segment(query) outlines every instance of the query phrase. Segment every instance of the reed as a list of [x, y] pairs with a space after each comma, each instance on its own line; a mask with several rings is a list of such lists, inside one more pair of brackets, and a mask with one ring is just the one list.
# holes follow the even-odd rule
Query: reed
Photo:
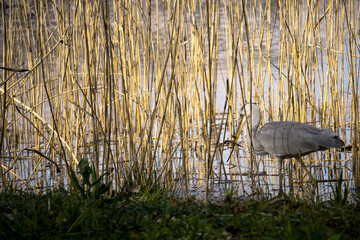
[[[288, 120], [307, 122], [320, 127], [332, 128], [346, 141], [353, 145], [352, 152], [339, 154], [317, 153], [304, 159], [321, 183], [322, 193], [331, 191], [328, 181], [337, 180], [342, 169], [342, 179], [351, 187], [360, 185], [360, 172], [358, 150], [359, 141], [358, 50], [359, 3], [355, 2], [333, 1], [184, 1], [129, 1], [93, 2], [85, 0], [68, 2], [60, 1], [30, 3], [22, 0], [1, 1], [2, 23], [2, 44], [1, 59], [2, 79], [0, 84], [1, 108], [0, 134], [1, 180], [3, 188], [11, 185], [18, 189], [25, 188], [37, 190], [69, 186], [71, 169], [76, 170], [81, 159], [87, 159], [94, 164], [97, 176], [115, 169], [104, 181], [112, 183], [113, 191], [134, 191], [161, 187], [186, 195], [198, 187], [204, 190], [206, 202], [214, 193], [214, 189], [228, 186], [227, 181], [233, 182], [231, 188], [240, 193], [267, 195], [276, 187], [276, 164], [272, 159], [256, 157], [241, 136], [241, 147], [229, 148], [224, 143], [236, 133], [239, 109], [245, 102], [258, 102], [264, 112], [263, 121]], [[307, 185], [300, 166], [289, 161], [287, 166], [289, 186], [294, 186], [297, 194], [301, 195], [302, 188]], [[55, 163], [61, 167], [61, 173], [57, 173]]]

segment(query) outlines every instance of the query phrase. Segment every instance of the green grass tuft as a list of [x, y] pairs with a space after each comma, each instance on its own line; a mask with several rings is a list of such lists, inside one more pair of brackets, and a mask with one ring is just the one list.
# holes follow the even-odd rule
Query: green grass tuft
[[233, 201], [226, 203], [216, 203], [205, 205], [192, 199], [180, 200], [169, 195], [165, 192], [155, 192], [153, 197], [144, 197], [147, 193], [126, 193], [107, 198], [80, 198], [78, 194], [70, 194], [64, 191], [55, 191], [45, 194], [22, 193], [4, 192], [0, 193], [0, 239], [59, 238], [81, 239], [85, 238], [100, 239], [110, 238], [125, 239], [227, 239], [248, 238], [273, 239], [353, 239], [359, 237], [360, 214], [356, 205], [348, 203], [340, 205], [333, 201], [322, 203], [309, 203], [301, 200], [283, 199]]

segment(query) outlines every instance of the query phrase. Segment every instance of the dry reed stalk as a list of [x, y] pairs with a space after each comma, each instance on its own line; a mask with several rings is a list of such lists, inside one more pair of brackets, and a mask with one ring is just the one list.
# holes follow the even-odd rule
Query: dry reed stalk
[[[330, 127], [357, 146], [359, 141], [358, 128], [357, 34], [358, 26], [357, 14], [358, 3], [334, 1], [276, 1], [173, 1], [118, 1], [95, 3], [84, 0], [72, 2], [38, 2], [33, 6], [25, 0], [13, 0], [8, 9], [2, 8], [3, 16], [2, 21], [8, 37], [3, 43], [2, 64], [14, 69], [30, 69], [27, 73], [17, 72], [10, 77], [8, 71], [4, 71], [1, 88], [2, 125], [15, 134], [7, 137], [3, 126], [0, 153], [6, 153], [7, 149], [12, 149], [12, 159], [16, 159], [22, 148], [34, 148], [59, 163], [75, 169], [78, 159], [87, 158], [94, 162], [98, 175], [115, 167], [115, 172], [106, 181], [113, 180], [116, 191], [138, 187], [151, 187], [159, 185], [176, 190], [175, 181], [180, 179], [182, 189], [187, 193], [191, 187], [189, 183], [194, 176], [201, 179], [208, 199], [215, 181], [225, 179], [240, 180], [243, 192], [248, 190], [243, 177], [238, 175], [249, 171], [252, 192], [266, 194], [268, 190], [261, 185], [276, 182], [276, 177], [258, 175], [263, 171], [271, 171], [275, 164], [264, 158], [255, 157], [250, 147], [250, 154], [243, 158], [243, 151], [235, 150], [229, 162], [236, 162], [237, 168], [230, 168], [224, 160], [228, 151], [220, 144], [234, 134], [239, 109], [245, 102], [258, 102], [264, 113], [263, 122], [278, 120], [292, 120], [311, 123], [323, 127]], [[2, 174], [2, 183], [11, 182], [14, 176], [34, 176], [35, 181], [21, 181], [35, 187], [56, 186], [53, 166], [49, 169], [41, 157], [28, 154], [29, 161], [17, 161], [11, 173]], [[324, 177], [329, 173], [337, 177], [345, 159], [349, 159], [349, 153], [342, 156], [326, 154], [315, 154], [305, 160], [311, 165], [324, 162], [324, 170], [318, 174]], [[358, 187], [360, 177], [357, 150], [352, 148], [353, 172], [343, 174], [349, 181], [353, 176]], [[226, 103], [218, 102], [221, 81], [225, 87]], [[220, 107], [225, 114], [218, 118], [216, 112]], [[295, 164], [289, 163], [287, 169], [300, 168]], [[61, 179], [66, 185], [70, 179], [65, 175]], [[294, 182], [300, 170], [288, 181]], [[26, 132], [18, 137], [18, 128]], [[1, 164], [5, 170], [12, 164]], [[245, 145], [245, 139], [242, 135], [240, 144]], [[225, 59], [219, 59], [222, 53]], [[345, 130], [350, 125], [350, 131]]]
[[[0, 111], [1, 115], [0, 124], [0, 156], [1, 154], [2, 156], [5, 137], [5, 132], [6, 110], [6, 106], [7, 98], [6, 100], [7, 94], [7, 85], [5, 82], [4, 89], [4, 94], [3, 95], [0, 99]], [[2, 39], [5, 44], [3, 44], [3, 49], [2, 47], [3, 55], [3, 60], [2, 58], [3, 63], [7, 63], [7, 53], [8, 55], [7, 43], [8, 39], [7, 34], [7, 30], [5, 27], [3, 30]], [[0, 166], [0, 171], [2, 183], [2, 189], [5, 190], [6, 188], [7, 183], [7, 179], [5, 177], [3, 169], [3, 164], [1, 168]], [[6, 26], [5, 9], [4, 3], [2, 0], [1, 4], [2, 18], [1, 20], [3, 24], [3, 26]], [[7, 79], [8, 77], [8, 73], [7, 71], [3, 71], [3, 79]]]
[[[351, 138], [352, 142], [352, 155], [354, 180], [354, 184], [357, 189], [360, 185], [360, 166], [358, 149], [359, 147], [359, 94], [358, 73], [356, 69], [358, 69], [357, 64], [353, 57], [349, 57], [350, 78], [349, 82], [350, 82], [351, 93], [352, 97], [351, 102], [351, 115], [353, 122], [353, 134]], [[348, 40], [349, 48], [350, 53], [352, 54], [358, 46], [356, 39], [358, 29], [356, 28], [355, 19], [355, 12], [354, 3], [349, 3], [349, 10], [347, 11], [345, 3], [344, 2], [345, 12], [345, 18], [348, 29], [350, 35]]]

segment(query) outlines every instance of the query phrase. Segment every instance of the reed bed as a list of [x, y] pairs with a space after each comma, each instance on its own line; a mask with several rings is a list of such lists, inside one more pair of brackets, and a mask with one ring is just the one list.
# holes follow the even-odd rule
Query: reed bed
[[[352, 1], [204, 1], [33, 1], [10, 0], [1, 2], [1, 65], [2, 77], [0, 85], [1, 105], [0, 173], [2, 189], [11, 186], [16, 189], [33, 189], [37, 192], [69, 185], [71, 169], [78, 171], [77, 166], [81, 159], [87, 159], [93, 163], [98, 175], [109, 172], [104, 181], [111, 182], [113, 191], [133, 191], [162, 187], [185, 196], [204, 193], [205, 201], [217, 193], [232, 191], [253, 196], [268, 196], [277, 188], [276, 162], [269, 158], [256, 157], [248, 148], [242, 133], [238, 146], [227, 146], [225, 140], [231, 140], [236, 131], [239, 109], [245, 102], [258, 102], [264, 112], [263, 121], [290, 120], [310, 123], [318, 127], [334, 129], [344, 141], [353, 145], [350, 152], [323, 152], [310, 155], [304, 160], [318, 180], [319, 196], [328, 196], [332, 181], [337, 181], [341, 173], [345, 184], [352, 189], [360, 186], [360, 172], [358, 151], [359, 139], [359, 33], [359, 3]], [[295, 161], [286, 161], [287, 190], [302, 197], [308, 186], [301, 168]]]

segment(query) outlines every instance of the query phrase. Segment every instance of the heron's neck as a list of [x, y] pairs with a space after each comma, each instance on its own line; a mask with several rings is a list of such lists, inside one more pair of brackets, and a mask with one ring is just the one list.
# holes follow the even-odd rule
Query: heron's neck
[[251, 117], [252, 116], [247, 117], [247, 120], [246, 118], [248, 124], [247, 128], [247, 132], [253, 134], [255, 134], [259, 126], [261, 119], [261, 115], [256, 114]]
[[258, 129], [261, 119], [261, 116], [257, 115], [253, 115], [252, 117], [247, 117], [247, 122], [248, 126], [246, 126], [248, 142], [249, 146], [251, 142], [252, 139], [253, 143], [255, 143], [257, 142], [256, 135], [256, 133]]

